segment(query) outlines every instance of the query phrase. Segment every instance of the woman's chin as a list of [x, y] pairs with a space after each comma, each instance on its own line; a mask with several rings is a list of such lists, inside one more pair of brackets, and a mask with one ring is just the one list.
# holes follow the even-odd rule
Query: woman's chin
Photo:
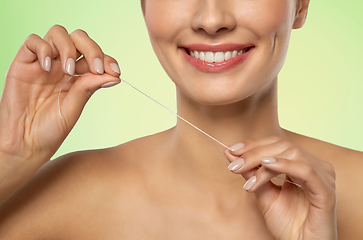
[[212, 106], [220, 106], [227, 105], [242, 101], [247, 98], [252, 94], [240, 94], [236, 95], [229, 93], [216, 92], [212, 91], [208, 92], [202, 91], [203, 92], [191, 93], [184, 97], [190, 98], [189, 99], [189, 101], [195, 102], [201, 105]]
[[196, 102], [202, 105], [217, 106], [233, 104], [239, 102], [246, 102], [245, 100], [249, 99], [250, 100], [262, 98], [276, 91], [277, 81], [277, 77], [271, 78], [273, 79], [260, 78], [264, 80], [259, 80], [259, 78], [248, 78], [236, 81], [232, 78], [226, 78], [219, 81], [216, 80], [212, 82], [210, 81], [201, 81], [200, 78], [198, 83], [194, 82], [189, 82], [189, 84], [176, 84], [177, 86], [178, 99], [183, 101], [183, 97], [188, 101]]

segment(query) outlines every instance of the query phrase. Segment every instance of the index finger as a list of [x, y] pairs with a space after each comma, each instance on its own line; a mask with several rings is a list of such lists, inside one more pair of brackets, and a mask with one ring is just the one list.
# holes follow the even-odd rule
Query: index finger
[[270, 137], [260, 138], [261, 139], [248, 140], [242, 141], [244, 142], [237, 143], [225, 150], [225, 155], [228, 157], [234, 158], [236, 156], [240, 156], [248, 151], [252, 150], [252, 149], [266, 145], [268, 145], [283, 140], [281, 137], [277, 136], [268, 136]]
[[89, 70], [94, 74], [103, 74], [105, 69], [104, 66], [104, 54], [102, 50], [98, 44], [93, 40], [92, 40], [86, 32], [80, 29], [76, 30], [70, 34], [70, 36], [74, 44], [78, 51], [82, 54], [84, 58], [87, 62], [89, 67]]

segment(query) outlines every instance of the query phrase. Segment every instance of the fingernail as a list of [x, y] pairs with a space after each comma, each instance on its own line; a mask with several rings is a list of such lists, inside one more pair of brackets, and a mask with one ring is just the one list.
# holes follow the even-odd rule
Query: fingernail
[[247, 191], [251, 189], [255, 184], [257, 180], [257, 178], [258, 177], [254, 176], [249, 179], [248, 180], [243, 187], [245, 191], [246, 190]]
[[100, 74], [104, 74], [104, 68], [102, 60], [99, 58], [95, 58], [94, 61], [94, 68], [96, 72]]
[[276, 162], [276, 159], [272, 157], [262, 157], [261, 160], [261, 162], [267, 164], [271, 164]]
[[246, 144], [240, 143], [236, 143], [238, 144], [235, 144], [230, 147], [229, 148], [230, 152], [236, 152], [243, 149], [245, 145]]
[[243, 158], [238, 158], [229, 165], [228, 168], [231, 171], [235, 171], [239, 169], [243, 166], [245, 161], [244, 160]]
[[111, 63], [110, 66], [111, 69], [115, 72], [119, 74], [120, 74], [120, 69], [118, 65], [119, 64], [113, 63]]
[[107, 82], [109, 83], [104, 83], [106, 84], [101, 85], [101, 88], [106, 88], [114, 86], [120, 83], [121, 82]]
[[75, 73], [75, 60], [73, 58], [69, 58], [66, 63], [66, 70], [69, 75], [73, 76]]
[[47, 72], [50, 72], [51, 70], [51, 59], [48, 55], [45, 59], [44, 63], [44, 67]]

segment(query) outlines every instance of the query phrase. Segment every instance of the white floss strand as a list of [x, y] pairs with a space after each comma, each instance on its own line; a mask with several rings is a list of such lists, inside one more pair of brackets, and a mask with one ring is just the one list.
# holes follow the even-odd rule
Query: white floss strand
[[[224, 147], [228, 149], [231, 149], [218, 140], [188, 121], [179, 115], [162, 104], [151, 97], [134, 86], [123, 79], [120, 80], [124, 82], [126, 82], [125, 83], [139, 92], [162, 107], [167, 110], [178, 118], [180, 119], [194, 128], [205, 135], [210, 138]], [[60, 95], [64, 87], [72, 78], [73, 77], [79, 77], [83, 75], [72, 75], [74, 76], [70, 76], [68, 80], [64, 83], [59, 92], [58, 97], [58, 107], [60, 118], [63, 119], [62, 112], [61, 114], [60, 99]], [[278, 176], [275, 177], [302, 188], [301, 187], [300, 185], [296, 183], [280, 177]]]
[[221, 145], [226, 148], [229, 149], [229, 147], [228, 147], [224, 144], [218, 140], [202, 130], [179, 115], [162, 104], [149, 96], [126, 81], [122, 79], [121, 80], [139, 92], [153, 101], [167, 110], [171, 113], [194, 128], [207, 136]]
[[[177, 117], [188, 124], [194, 128], [207, 136], [221, 145], [226, 148], [229, 149], [227, 146], [218, 140], [202, 130], [182, 117], [162, 104], [151, 97], [134, 86], [123, 79], [120, 80], [124, 82], [145, 96], [164, 108]], [[74, 76], [70, 76], [68, 80], [64, 83], [59, 92], [58, 97], [58, 107], [60, 118], [63, 119], [60, 106], [60, 95], [64, 87], [69, 81], [72, 77], [79, 77], [83, 75], [72, 75]]]

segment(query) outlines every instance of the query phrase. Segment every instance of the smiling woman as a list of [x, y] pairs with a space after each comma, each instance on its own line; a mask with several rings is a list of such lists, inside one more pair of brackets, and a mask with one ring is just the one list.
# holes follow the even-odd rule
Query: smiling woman
[[[79, 29], [71, 32], [61, 25], [52, 26], [43, 38], [33, 34], [27, 38], [16, 55], [7, 72], [0, 104], [0, 177], [0, 237], [7, 239], [274, 239], [334, 240], [339, 239], [361, 239], [363, 235], [361, 228], [363, 209], [357, 207], [363, 199], [363, 193], [354, 190], [351, 182], [361, 183], [363, 179], [359, 171], [363, 164], [363, 153], [345, 148], [288, 131], [280, 126], [277, 105], [277, 79], [285, 61], [292, 30], [304, 27], [309, 7], [309, 0], [268, 0], [260, 1], [238, 0], [145, 0], [140, 3], [152, 46], [164, 70], [176, 86], [178, 114], [231, 147], [224, 149], [182, 121], [166, 131], [133, 140], [115, 147], [71, 153], [50, 161], [77, 121], [91, 95], [97, 90], [120, 83], [120, 62], [108, 55], [102, 45], [91, 38], [89, 33]], [[280, 185], [272, 179], [281, 174], [287, 180]], [[127, 116], [126, 111], [119, 109], [120, 115]], [[138, 63], [138, 73], [142, 65]], [[231, 162], [228, 166], [225, 157]]]
[[[281, 69], [286, 55], [291, 30], [291, 26], [301, 27], [305, 21], [306, 10], [302, 10], [296, 16], [295, 11], [300, 11], [296, 7], [296, 1], [281, 1], [279, 5], [274, 1], [228, 1], [224, 3], [217, 1], [189, 1], [185, 4], [180, 1], [160, 1], [154, 4], [146, 2], [144, 11], [145, 15], [145, 20], [153, 47], [164, 69], [182, 92], [203, 103], [216, 105], [232, 103], [246, 98], [254, 93], [268, 82], [272, 81]], [[237, 57], [222, 63], [207, 63], [213, 59], [213, 54], [224, 51], [229, 52], [237, 51]], [[186, 51], [199, 51], [204, 61], [190, 58]], [[238, 56], [238, 52], [250, 49], [247, 53]], [[168, 9], [178, 9], [178, 14]], [[217, 74], [204, 74], [208, 72]]]

